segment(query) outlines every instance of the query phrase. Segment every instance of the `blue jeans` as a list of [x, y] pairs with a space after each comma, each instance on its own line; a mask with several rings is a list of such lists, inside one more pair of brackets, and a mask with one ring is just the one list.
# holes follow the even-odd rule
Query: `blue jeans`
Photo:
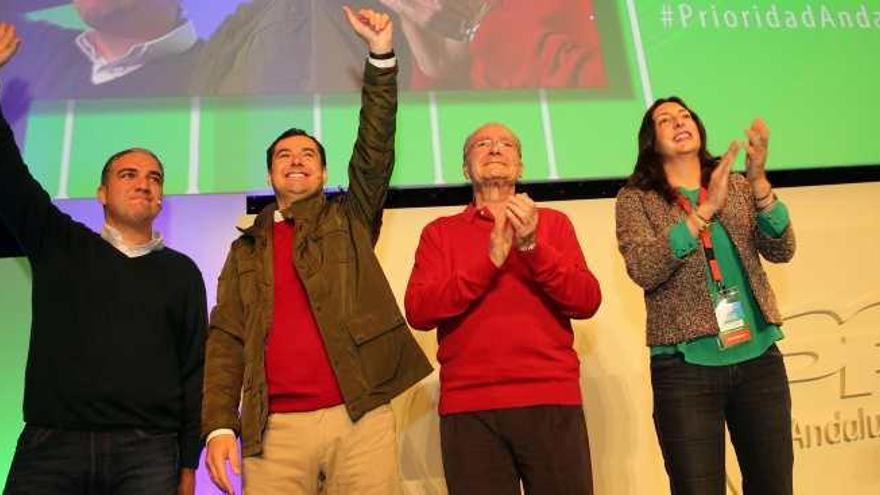
[[45, 428], [26, 425], [19, 438], [3, 494], [38, 494], [42, 495], [65, 494], [96, 494], [133, 495], [174, 494], [177, 488], [179, 473], [179, 449], [176, 433], [157, 433], [136, 429], [112, 431], [80, 431]]
[[685, 363], [680, 354], [652, 357], [651, 370], [654, 399], [654, 421], [673, 495], [693, 494], [710, 495], [725, 493], [725, 459], [724, 428], [727, 424], [743, 477], [743, 494], [790, 495], [792, 491], [793, 450], [791, 428], [791, 399], [782, 356], [775, 344], [759, 358], [729, 366], [709, 367]]

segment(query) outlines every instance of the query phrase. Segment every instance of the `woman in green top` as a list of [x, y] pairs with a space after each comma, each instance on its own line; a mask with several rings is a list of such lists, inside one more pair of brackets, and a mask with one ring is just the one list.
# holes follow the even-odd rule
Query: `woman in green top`
[[757, 118], [746, 132], [746, 175], [730, 173], [741, 144], [733, 141], [722, 158], [713, 157], [706, 149], [706, 131], [698, 117], [677, 97], [657, 100], [644, 116], [639, 133], [639, 152], [635, 169], [616, 200], [617, 239], [631, 278], [645, 290], [654, 402], [654, 421], [673, 494], [725, 494], [724, 428], [727, 424], [743, 475], [743, 489], [746, 494], [792, 494], [791, 398], [782, 357], [774, 342], [782, 338], [781, 317], [758, 255], [772, 262], [787, 262], [794, 254], [794, 238], [786, 206], [776, 199], [765, 173], [769, 132], [763, 121]]

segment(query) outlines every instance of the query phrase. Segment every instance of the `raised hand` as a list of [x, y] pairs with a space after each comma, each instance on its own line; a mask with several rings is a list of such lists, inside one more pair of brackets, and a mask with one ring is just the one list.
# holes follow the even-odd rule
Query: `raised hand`
[[512, 226], [515, 233], [516, 243], [518, 249], [527, 249], [534, 245], [538, 220], [538, 211], [535, 203], [525, 192], [509, 197], [505, 211], [508, 220]]
[[393, 24], [388, 15], [368, 9], [361, 9], [355, 12], [349, 6], [344, 6], [343, 9], [348, 21], [354, 30], [363, 40], [367, 42], [370, 52], [379, 55], [391, 52], [393, 47], [392, 43], [393, 39]]
[[494, 265], [499, 268], [503, 265], [509, 255], [513, 240], [514, 232], [512, 226], [507, 220], [506, 210], [494, 214], [495, 222], [493, 228], [490, 234], [489, 253], [490, 258]]
[[4, 66], [15, 54], [21, 44], [21, 40], [17, 34], [15, 28], [12, 24], [0, 22], [0, 67]]
[[740, 144], [736, 141], [732, 141], [728, 148], [711, 174], [708, 189], [708, 197], [706, 203], [712, 208], [709, 217], [715, 214], [723, 208], [727, 200], [728, 192], [729, 179], [732, 167], [740, 150]]
[[770, 186], [766, 176], [766, 164], [768, 152], [769, 136], [769, 129], [764, 120], [760, 118], [756, 118], [745, 132], [747, 136], [746, 149], [746, 177], [750, 182], [757, 198], [769, 194]]

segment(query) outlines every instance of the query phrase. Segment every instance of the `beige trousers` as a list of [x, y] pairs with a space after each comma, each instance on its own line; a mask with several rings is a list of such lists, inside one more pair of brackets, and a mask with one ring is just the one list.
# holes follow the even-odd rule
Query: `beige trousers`
[[400, 494], [395, 419], [390, 406], [384, 405], [368, 413], [355, 423], [351, 421], [343, 405], [314, 411], [299, 413], [277, 413], [269, 416], [261, 454], [244, 458], [243, 488], [245, 495], [312, 495], [316, 494], [337, 495], [396, 495]]

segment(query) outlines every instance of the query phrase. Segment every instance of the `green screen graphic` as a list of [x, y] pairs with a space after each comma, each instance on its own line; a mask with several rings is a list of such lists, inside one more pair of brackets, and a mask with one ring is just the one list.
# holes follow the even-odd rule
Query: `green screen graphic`
[[[504, 122], [522, 137], [526, 180], [591, 179], [627, 176], [635, 159], [635, 134], [644, 110], [656, 96], [680, 95], [701, 115], [708, 129], [710, 150], [721, 151], [731, 139], [740, 139], [753, 117], [764, 116], [772, 131], [770, 169], [784, 169], [873, 164], [880, 163], [880, 145], [871, 116], [880, 109], [880, 69], [875, 60], [880, 48], [880, 2], [809, 2], [608, 0], [595, 5], [608, 81], [604, 88], [497, 91], [469, 91], [401, 92], [394, 186], [461, 183], [461, 145], [467, 133], [486, 121]], [[330, 186], [346, 186], [345, 168], [356, 130], [359, 99], [357, 94], [313, 94], [292, 96], [36, 101], [27, 117], [25, 155], [34, 173], [56, 197], [84, 197], [93, 195], [98, 173], [106, 157], [125, 146], [145, 146], [157, 151], [166, 163], [168, 194], [207, 193], [266, 190], [264, 147], [285, 128], [297, 126], [318, 134], [329, 153]]]
[[0, 326], [0, 360], [3, 364], [3, 377], [0, 388], [0, 428], [0, 468], [0, 472], [6, 473], [14, 452], [14, 446], [23, 426], [21, 406], [26, 358], [26, 352], [28, 345], [30, 323], [31, 273], [27, 260], [23, 258], [10, 259], [0, 259], [0, 279], [7, 288], [0, 299], [0, 312], [3, 316]]

